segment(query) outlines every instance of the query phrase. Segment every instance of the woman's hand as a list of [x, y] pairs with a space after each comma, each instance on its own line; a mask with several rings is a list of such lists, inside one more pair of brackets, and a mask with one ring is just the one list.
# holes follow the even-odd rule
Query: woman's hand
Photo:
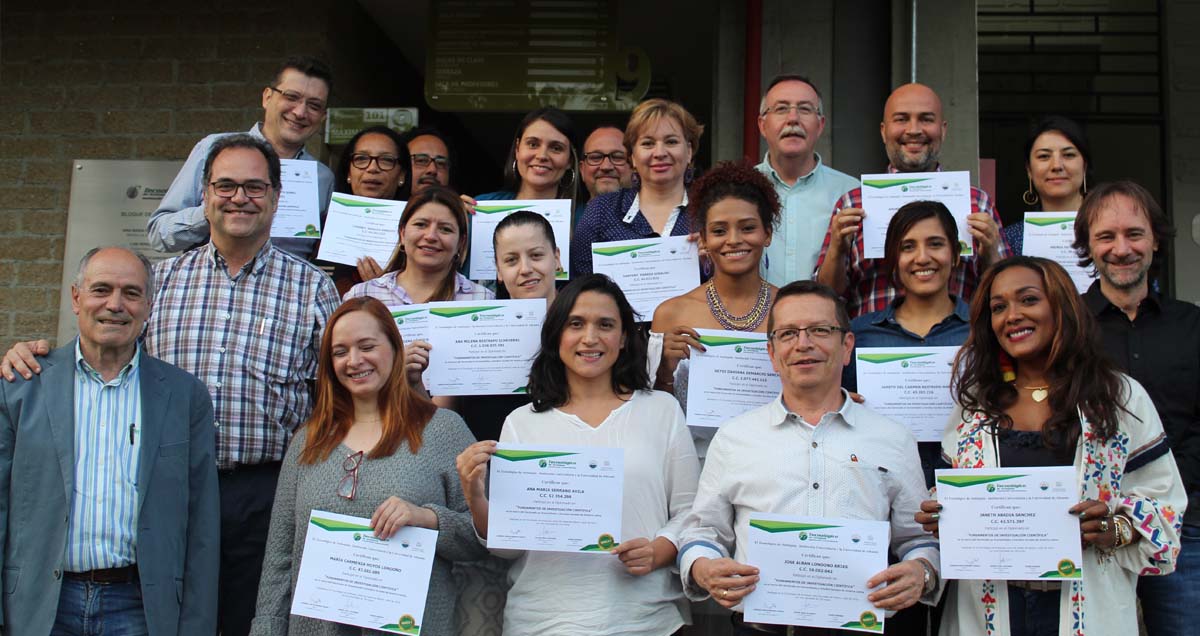
[[680, 360], [690, 357], [691, 350], [695, 349], [702, 352], [707, 350], [700, 342], [700, 335], [691, 327], [679, 326], [664, 334], [663, 343], [663, 357], [665, 370], [672, 378]]
[[643, 576], [655, 570], [655, 555], [653, 543], [645, 538], [637, 538], [623, 542], [609, 552], [617, 555], [629, 574], [635, 576]]
[[1113, 548], [1116, 542], [1116, 524], [1113, 519], [1106, 504], [1095, 500], [1085, 500], [1072, 507], [1069, 511], [1079, 517], [1082, 543], [1085, 548], [1090, 544], [1100, 548], [1109, 549]]
[[428, 367], [429, 361], [429, 354], [431, 347], [430, 343], [422, 340], [417, 340], [405, 345], [405, 368], [407, 380], [411, 386], [422, 386], [422, 375], [424, 370]]
[[374, 534], [378, 539], [386, 540], [402, 527], [411, 526], [432, 529], [437, 529], [438, 517], [432, 510], [414, 505], [396, 496], [391, 496], [378, 506], [371, 518], [370, 526], [374, 529]]
[[476, 212], [477, 201], [473, 198], [464, 194], [459, 196], [463, 203], [468, 215], [474, 215]]
[[934, 537], [938, 537], [940, 512], [943, 506], [935, 500], [925, 500], [920, 505], [920, 511], [914, 514], [914, 520], [919, 523], [926, 532], [930, 532]]
[[488, 463], [495, 452], [497, 443], [491, 440], [485, 440], [470, 445], [459, 454], [456, 459], [456, 466], [466, 501], [469, 505], [472, 501], [486, 500], [486, 492], [485, 479]]
[[365, 256], [357, 259], [356, 264], [358, 274], [362, 281], [368, 281], [382, 276], [384, 273], [382, 268], [374, 258], [370, 256]]

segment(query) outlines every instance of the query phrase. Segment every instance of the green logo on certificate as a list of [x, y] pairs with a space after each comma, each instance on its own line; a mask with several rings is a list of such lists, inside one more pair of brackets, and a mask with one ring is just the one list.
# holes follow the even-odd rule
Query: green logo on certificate
[[415, 625], [415, 619], [410, 615], [403, 615], [398, 622], [399, 627], [404, 630], [411, 630]]
[[353, 536], [354, 541], [361, 541], [362, 537], [363, 536], [359, 533], [355, 533]]
[[877, 616], [872, 611], [866, 611], [861, 614], [860, 619], [860, 624], [864, 627], [870, 628], [875, 626], [878, 622]]
[[808, 540], [808, 536], [807, 532], [800, 532], [798, 536], [799, 540], [804, 541]]
[[902, 361], [901, 364], [902, 368], [908, 368], [910, 365], [908, 361]]
[[540, 459], [538, 463], [539, 467], [544, 468], [548, 466], [548, 461], [544, 459]]
[[477, 321], [479, 320], [479, 316], [476, 314], [477, 315], [472, 315], [471, 318], [472, 321]]
[[995, 492], [996, 488], [994, 484], [988, 484], [985, 489], [989, 492]]
[[615, 539], [609, 534], [605, 533], [600, 535], [597, 541], [597, 547], [598, 547], [604, 550], [611, 550], [615, 545]]
[[1057, 566], [1057, 570], [1060, 575], [1064, 577], [1070, 577], [1075, 573], [1076, 567], [1072, 560], [1068, 559], [1062, 559]]

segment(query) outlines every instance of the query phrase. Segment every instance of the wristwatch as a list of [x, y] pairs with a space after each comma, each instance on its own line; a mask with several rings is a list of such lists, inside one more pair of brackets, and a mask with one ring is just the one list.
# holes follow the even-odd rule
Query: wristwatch
[[1125, 515], [1121, 514], [1113, 514], [1115, 540], [1114, 549], [1122, 547], [1132, 542], [1132, 523]]
[[923, 596], [931, 592], [936, 586], [936, 574], [931, 564], [926, 560], [922, 558], [918, 558], [917, 561], [922, 567], [924, 571], [922, 593]]

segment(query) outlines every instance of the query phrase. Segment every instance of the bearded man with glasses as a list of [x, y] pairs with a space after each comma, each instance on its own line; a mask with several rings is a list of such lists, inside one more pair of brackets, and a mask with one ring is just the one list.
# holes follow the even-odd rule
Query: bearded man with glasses
[[[332, 76], [328, 66], [319, 60], [307, 57], [295, 57], [285, 60], [271, 85], [265, 86], [262, 92], [263, 120], [255, 124], [247, 134], [267, 142], [280, 158], [317, 161], [305, 148], [305, 144], [319, 129], [327, 114], [329, 96], [332, 89]], [[208, 185], [201, 179], [204, 162], [215, 142], [220, 138], [237, 133], [226, 132], [209, 135], [196, 144], [156, 210], [149, 219], [147, 230], [149, 243], [160, 252], [183, 252], [203, 244], [209, 240], [210, 230], [202, 202], [203, 194]], [[276, 247], [306, 260], [313, 255], [317, 241], [305, 238], [277, 238], [274, 242]], [[332, 191], [334, 175], [328, 167], [317, 162], [320, 215], [323, 224]]]

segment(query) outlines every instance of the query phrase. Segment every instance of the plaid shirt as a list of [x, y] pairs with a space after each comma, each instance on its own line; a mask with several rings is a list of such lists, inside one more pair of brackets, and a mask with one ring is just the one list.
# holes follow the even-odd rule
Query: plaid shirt
[[218, 469], [231, 469], [240, 464], [257, 464], [282, 460], [290, 434], [310, 416], [313, 404], [307, 382], [316, 376], [320, 342], [327, 319], [339, 304], [336, 288], [328, 276], [314, 266], [280, 250], [268, 241], [255, 258], [231, 278], [224, 259], [210, 243], [155, 265], [156, 293], [144, 343], [146, 353], [196, 375], [208, 388], [214, 404]]
[[[863, 232], [856, 233], [854, 242], [846, 257], [847, 288], [843, 295], [846, 299], [848, 311], [852, 319], [864, 314], [885, 310], [901, 292], [883, 270], [883, 259], [864, 259]], [[962, 260], [962, 265], [954, 270], [948, 282], [949, 294], [962, 299], [969, 304], [980, 277], [977, 258], [966, 256]], [[987, 193], [977, 188], [971, 187], [971, 213], [985, 212], [991, 215], [998, 227], [1002, 228], [1002, 222]], [[844, 208], [862, 208], [861, 188], [855, 188], [842, 196], [835, 206], [831, 220]], [[818, 271], [824, 261], [832, 237], [827, 229], [817, 262]], [[1010, 254], [1001, 231], [998, 246], [999, 258], [1005, 258]], [[889, 172], [897, 172], [890, 165]]]

